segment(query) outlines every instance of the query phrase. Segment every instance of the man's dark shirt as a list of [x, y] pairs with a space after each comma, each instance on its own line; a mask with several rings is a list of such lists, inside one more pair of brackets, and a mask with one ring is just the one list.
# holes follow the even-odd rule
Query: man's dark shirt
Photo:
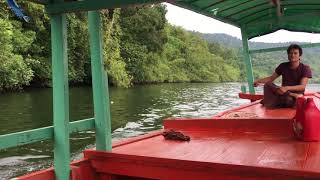
[[[286, 63], [282, 63], [276, 68], [275, 72], [279, 75], [282, 75], [282, 86], [291, 86], [300, 85], [301, 81], [301, 80], [303, 77], [312, 78], [312, 73], [310, 68], [308, 65], [304, 65], [301, 61], [297, 69], [291, 69], [290, 66], [290, 62], [284, 62]], [[304, 91], [293, 91], [291, 92], [300, 93], [304, 93]]]

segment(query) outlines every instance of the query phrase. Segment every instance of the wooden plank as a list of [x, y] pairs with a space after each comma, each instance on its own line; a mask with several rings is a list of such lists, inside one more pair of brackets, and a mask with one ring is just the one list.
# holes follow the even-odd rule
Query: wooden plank
[[103, 41], [100, 13], [96, 11], [92, 11], [88, 13], [89, 29], [90, 48], [91, 58], [92, 83], [94, 106], [95, 123], [96, 131], [96, 148], [99, 150], [111, 150], [112, 148], [111, 126], [110, 105], [109, 97], [108, 80], [107, 73], [104, 69], [103, 46]]
[[263, 179], [296, 180], [301, 179], [319, 178], [320, 174], [317, 172], [307, 172], [285, 169], [280, 169], [268, 167], [260, 167], [223, 163], [204, 162], [183, 160], [184, 159], [172, 159], [155, 157], [130, 155], [124, 154], [100, 152], [96, 151], [86, 151], [85, 153], [91, 162], [96, 171], [100, 173], [124, 175], [147, 178], [160, 179], [212, 179], [216, 178], [223, 179], [256, 179], [254, 180]]
[[227, 23], [234, 26], [239, 27], [240, 27], [240, 24], [238, 24], [235, 22], [227, 18], [223, 18], [215, 15], [214, 14], [213, 12], [209, 12], [205, 11], [199, 7], [193, 5], [187, 2], [181, 1], [175, 1], [173, 2], [167, 2], [176, 6], [193, 11], [194, 12], [207, 16], [211, 18], [213, 18], [222, 22]]
[[[54, 135], [54, 164], [56, 179], [61, 180], [69, 179], [70, 175], [70, 153], [69, 130], [69, 96], [68, 73], [67, 38], [67, 22], [65, 14], [56, 14], [50, 16], [51, 28], [51, 34], [52, 56], [52, 73], [53, 95], [53, 113]], [[53, 2], [61, 2], [64, 0], [55, 0]]]
[[248, 36], [246, 30], [247, 29], [241, 28], [242, 41], [243, 49], [244, 61], [246, 69], [247, 82], [248, 84], [250, 94], [255, 94], [255, 90], [253, 86], [254, 79], [253, 74], [252, 64], [251, 57], [249, 51]]
[[226, 132], [232, 132], [239, 133], [247, 131], [258, 132], [284, 133], [288, 133], [287, 128], [289, 128], [291, 124], [290, 123], [290, 119], [262, 119], [264, 118], [258, 119], [253, 119], [197, 119], [181, 120], [183, 119], [175, 120], [164, 120], [164, 129], [167, 130], [173, 129], [177, 130], [190, 131], [205, 131]]
[[250, 94], [241, 92], [241, 93], [238, 94], [239, 98], [243, 99], [247, 99], [253, 101], [251, 102], [256, 101], [262, 99], [263, 99], [263, 94]]
[[69, 133], [71, 134], [71, 133], [83, 131], [91, 129], [94, 129], [95, 127], [95, 119], [93, 118], [88, 118], [90, 119], [86, 119], [70, 122], [69, 128], [70, 127]]
[[[71, 173], [71, 179], [89, 180], [93, 180], [96, 179], [96, 175], [94, 170], [91, 166], [90, 162], [86, 159], [80, 159], [82, 160], [75, 161], [70, 164], [72, 170]], [[17, 178], [17, 179], [22, 180], [54, 180], [56, 179], [53, 168], [48, 168], [48, 169], [37, 171], [30, 174], [24, 175]]]
[[[272, 48], [260, 49], [252, 50], [248, 51], [251, 53], [249, 54], [260, 53], [272, 52], [277, 51], [286, 51], [288, 47], [289, 46], [284, 46], [286, 47], [278, 47]], [[320, 43], [311, 43], [309, 44], [301, 44], [300, 46], [303, 48], [309, 48], [320, 47]]]
[[[14, 133], [12, 133], [4, 135], [0, 135], [0, 149], [4, 149], [8, 148], [32, 143], [53, 138], [53, 126], [52, 126], [41, 128], [30, 130]], [[89, 118], [91, 119], [87, 119], [71, 122], [70, 125], [70, 133], [71, 133], [92, 129], [95, 127], [94, 122], [94, 118]]]
[[104, 9], [111, 9], [125, 7], [136, 5], [148, 4], [159, 3], [165, 1], [163, 0], [84, 0], [82, 1], [61, 2], [59, 3], [49, 4], [45, 6], [46, 11], [51, 14], [64, 13], [76, 12], [81, 11], [94, 11]]
[[12, 133], [0, 136], [0, 149], [4, 149], [17, 146], [28, 144], [44, 140], [48, 139], [53, 138], [53, 126], [49, 126], [51, 127], [47, 127], [41, 128], [25, 131], [20, 132], [16, 133]]

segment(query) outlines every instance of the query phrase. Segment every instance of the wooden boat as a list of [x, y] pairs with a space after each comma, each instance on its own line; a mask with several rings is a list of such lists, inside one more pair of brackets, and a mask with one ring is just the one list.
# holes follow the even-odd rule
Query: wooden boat
[[[53, 138], [55, 143], [54, 158], [54, 168], [40, 171], [17, 178], [21, 180], [80, 179], [86, 180], [95, 179], [181, 179], [185, 180], [194, 179], [320, 179], [320, 142], [305, 142], [295, 139], [292, 132], [292, 122], [295, 115], [295, 109], [286, 108], [269, 110], [264, 108], [259, 102], [262, 96], [255, 94], [250, 54], [262, 52], [267, 52], [286, 49], [286, 47], [272, 48], [261, 50], [249, 50], [248, 39], [283, 29], [311, 32], [320, 32], [320, 27], [317, 26], [320, 3], [315, 0], [298, 1], [294, 0], [283, 0], [279, 1], [257, 0], [244, 1], [232, 0], [225, 1], [215, 0], [185, 0], [169, 1], [174, 4], [206, 15], [241, 28], [243, 43], [243, 49], [250, 94], [243, 93], [238, 96], [255, 101], [246, 105], [229, 110], [210, 118], [180, 119], [168, 119], [164, 121], [164, 129], [116, 143], [111, 146], [111, 130], [108, 100], [108, 92], [105, 88], [105, 78], [102, 68], [102, 57], [100, 25], [100, 15], [96, 10], [107, 8], [112, 8], [138, 4], [160, 2], [152, 0], [135, 0], [97, 1], [93, 3], [89, 0], [66, 2], [62, 0], [42, 1], [34, 0], [32, 1], [44, 4], [51, 18], [52, 27], [53, 75], [54, 126], [0, 136], [0, 149], [31, 143], [46, 139]], [[89, 11], [89, 27], [93, 81], [95, 118], [69, 123], [68, 112], [68, 87], [66, 67], [67, 58], [65, 49], [67, 45], [65, 40], [66, 24], [65, 13], [76, 11]], [[96, 128], [96, 150], [84, 150], [84, 158], [69, 164], [69, 133], [93, 128]], [[180, 141], [166, 140], [161, 133], [172, 129], [181, 132], [190, 137], [191, 141]], [[318, 104], [320, 95], [316, 93], [309, 93], [305, 96], [312, 97]], [[302, 47], [314, 47], [320, 44], [304, 44]]]
[[[303, 142], [296, 139], [292, 132], [292, 121], [295, 115], [295, 109], [288, 108], [268, 110], [257, 101], [240, 107], [225, 111], [211, 118], [180, 119], [168, 119], [164, 121], [164, 129], [113, 144], [112, 152], [89, 150], [84, 151], [84, 158], [71, 164], [72, 171], [71, 175], [73, 179], [216, 179], [286, 179], [290, 180], [297, 179], [320, 179], [320, 142]], [[163, 137], [162, 132], [171, 129], [179, 131], [191, 137], [191, 141], [181, 141], [167, 140]], [[20, 177], [19, 180], [38, 179], [54, 179], [54, 169], [50, 169]], [[320, 95], [309, 93], [309, 97], [313, 97], [320, 102]], [[240, 117], [245, 113], [255, 114], [255, 117]], [[225, 117], [229, 114], [237, 114], [240, 116], [230, 117]]]

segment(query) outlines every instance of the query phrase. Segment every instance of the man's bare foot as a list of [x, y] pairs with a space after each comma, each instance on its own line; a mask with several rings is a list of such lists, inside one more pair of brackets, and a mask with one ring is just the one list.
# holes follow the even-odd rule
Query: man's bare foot
[[296, 98], [296, 99], [300, 97], [303, 97], [303, 94], [299, 94], [290, 92], [289, 95]]

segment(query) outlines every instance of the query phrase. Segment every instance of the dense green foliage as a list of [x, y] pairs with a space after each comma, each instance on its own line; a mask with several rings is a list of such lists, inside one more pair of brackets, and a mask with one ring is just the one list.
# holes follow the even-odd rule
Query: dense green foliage
[[[106, 10], [102, 11], [103, 24], [105, 67], [110, 83], [115, 86], [126, 87], [142, 83], [181, 82], [211, 82], [234, 81], [239, 80], [240, 71], [236, 62], [237, 54], [235, 50], [222, 48], [217, 44], [209, 44], [199, 36], [168, 24], [165, 17], [166, 11], [164, 5], [151, 5], [153, 6], [136, 7], [124, 9]], [[27, 23], [16, 18], [6, 5], [4, 0], [0, 0], [1, 5], [0, 28], [0, 74], [0, 90], [20, 89], [31, 84], [35, 86], [50, 86], [51, 80], [50, 17], [45, 14], [42, 6], [26, 2], [18, 2], [32, 20]], [[69, 84], [91, 84], [91, 73], [89, 49], [87, 17], [86, 13], [73, 13], [67, 15], [68, 23], [68, 46], [69, 68]]]
[[[245, 76], [239, 40], [226, 37], [223, 37], [224, 41], [229, 41], [233, 46], [223, 45], [220, 40], [212, 40], [211, 36], [189, 32], [181, 28], [170, 25], [165, 19], [166, 9], [163, 4], [123, 9], [106, 10], [102, 11], [104, 43], [104, 65], [111, 85], [122, 87], [129, 87], [135, 84], [148, 83], [175, 82], [216, 82], [243, 81]], [[32, 20], [28, 23], [16, 18], [8, 8], [4, 0], [0, 0], [0, 55], [0, 91], [20, 89], [26, 86], [51, 86], [51, 62], [50, 19], [41, 5], [23, 1], [18, 2]], [[67, 14], [68, 24], [68, 47], [69, 69], [69, 84], [91, 84], [91, 74], [87, 13], [82, 13]], [[253, 57], [253, 63], [255, 67], [254, 73], [256, 77], [261, 77], [269, 74], [282, 56], [278, 53], [259, 54]], [[317, 64], [316, 57], [306, 54], [307, 63]]]

